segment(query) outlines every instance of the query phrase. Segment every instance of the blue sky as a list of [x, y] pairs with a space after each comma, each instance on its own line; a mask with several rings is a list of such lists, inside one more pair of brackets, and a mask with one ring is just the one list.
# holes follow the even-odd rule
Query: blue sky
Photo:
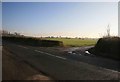
[[0, 3], [0, 13], [1, 11], [0, 18], [0, 30], [2, 30], [2, 3]]
[[119, 2], [119, 0], [2, 0], [2, 2]]
[[74, 2], [3, 2], [2, 5], [2, 15], [3, 29], [5, 29], [12, 32], [18, 32], [25, 35], [32, 36], [59, 36], [78, 37], [100, 37], [104, 35], [105, 35], [106, 31], [107, 25], [110, 24], [111, 31], [111, 35], [117, 35], [118, 33], [118, 7], [117, 2], [78, 2], [80, 3]]

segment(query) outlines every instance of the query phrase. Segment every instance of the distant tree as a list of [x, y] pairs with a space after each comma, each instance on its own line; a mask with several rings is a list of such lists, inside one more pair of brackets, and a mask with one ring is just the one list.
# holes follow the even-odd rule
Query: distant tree
[[20, 33], [14, 32], [14, 35], [19, 36], [20, 36]]
[[78, 37], [74, 37], [77, 39], [78, 39]]
[[10, 33], [8, 31], [4, 30], [2, 32], [3, 37], [4, 35], [8, 35]]
[[62, 38], [60, 35], [59, 38]]
[[81, 38], [79, 37], [79, 39], [83, 39]]

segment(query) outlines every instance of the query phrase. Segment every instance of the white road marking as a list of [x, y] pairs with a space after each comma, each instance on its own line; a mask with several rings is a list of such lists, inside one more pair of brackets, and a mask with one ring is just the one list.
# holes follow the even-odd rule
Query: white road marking
[[[67, 59], [65, 58], [60, 56], [56, 56], [52, 54], [44, 52], [38, 50], [34, 50], [34, 51], [45, 54], [51, 56], [58, 58], [65, 60]], [[27, 49], [29, 48], [19, 45], [17, 46], [23, 48]]]
[[67, 52], [70, 54], [72, 54], [72, 51]]
[[27, 49], [29, 48], [19, 45], [17, 46], [23, 48]]
[[34, 50], [34, 51], [42, 53], [44, 53], [44, 52], [36, 50]]
[[86, 54], [90, 54], [89, 51], [85, 51]]
[[44, 54], [46, 54], [50, 56], [54, 56], [54, 57], [56, 56], [49, 53], [44, 52]]
[[71, 54], [75, 54], [77, 53], [73, 53]]
[[114, 70], [101, 67], [100, 68], [105, 70], [108, 71], [117, 72], [115, 73], [120, 73], [119, 71]]
[[65, 60], [67, 59], [65, 58], [60, 56], [56, 56], [49, 53], [43, 52], [38, 50], [34, 50], [34, 51], [45, 54], [51, 56], [58, 58]]
[[55, 56], [55, 57], [66, 60], [66, 58], [59, 56]]

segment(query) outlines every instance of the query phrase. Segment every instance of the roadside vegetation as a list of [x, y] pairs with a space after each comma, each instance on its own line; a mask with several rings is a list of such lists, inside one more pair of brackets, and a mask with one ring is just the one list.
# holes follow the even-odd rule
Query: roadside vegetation
[[108, 24], [106, 31], [107, 34], [98, 40], [95, 46], [95, 47], [92, 48], [88, 50], [89, 52], [98, 56], [102, 56], [103, 57], [115, 59], [120, 60], [120, 51], [119, 53], [120, 45], [120, 37], [116, 36], [111, 36], [110, 33], [110, 28]]
[[98, 39], [80, 39], [72, 38], [68, 39], [64, 38], [40, 38], [30, 37], [16, 36], [2, 36], [3, 41], [4, 40], [11, 41], [16, 43], [20, 43], [28, 45], [37, 46], [41, 46], [48, 47], [57, 46], [72, 47], [89, 46], [94, 46], [96, 44], [97, 40]]
[[89, 49], [88, 51], [91, 53], [96, 55], [99, 56], [115, 59], [120, 59], [119, 53], [120, 41], [120, 37], [114, 36], [110, 36], [110, 35], [109, 31], [106, 32], [108, 32], [107, 36], [103, 36], [105, 37], [99, 39], [83, 38], [76, 38], [60, 37], [39, 37], [41, 38], [35, 37], [27, 37], [23, 35], [21, 35], [18, 33], [11, 34], [7, 32], [3, 32], [5, 33], [2, 35], [3, 42], [4, 44], [4, 40], [9, 41], [11, 41], [15, 43], [19, 43], [27, 45], [35, 46], [48, 47], [54, 47], [59, 46], [64, 47], [62, 46], [67, 47], [73, 47], [88, 46], [94, 46], [94, 47]]
[[105, 57], [114, 59], [118, 59], [119, 60], [120, 59], [120, 55], [119, 51], [120, 47], [120, 37], [116, 37], [111, 36], [107, 37], [100, 38], [94, 48], [89, 49], [89, 52], [95, 54], [95, 55]]
[[59, 46], [63, 46], [63, 42], [59, 41], [45, 40], [37, 38], [31, 37], [22, 37], [18, 36], [20, 37], [12, 36], [3, 36], [2, 39], [4, 44], [4, 41], [10, 41], [16, 43], [18, 43], [26, 45], [36, 46], [47, 47]]
[[89, 38], [76, 38], [62, 37], [30, 37], [19, 34], [21, 33], [14, 32], [16, 33], [11, 33], [7, 31], [3, 31], [2, 35], [3, 39], [3, 40], [7, 40], [11, 41], [18, 42], [29, 45], [36, 46], [47, 46], [45, 47], [50, 46], [60, 46], [69, 47], [73, 47], [88, 46], [94, 46], [96, 43], [98, 39], [93, 38], [95, 39]]

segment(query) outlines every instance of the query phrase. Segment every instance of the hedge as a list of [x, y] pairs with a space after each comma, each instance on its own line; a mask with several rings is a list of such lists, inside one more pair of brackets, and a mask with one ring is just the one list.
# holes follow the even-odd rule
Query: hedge
[[3, 36], [2, 39], [4, 44], [4, 41], [9, 41], [17, 43], [19, 43], [27, 45], [35, 46], [48, 47], [59, 46], [63, 46], [63, 42], [59, 41], [45, 40], [40, 39], [32, 37], [22, 37], [8, 36]]
[[120, 37], [103, 37], [105, 38], [100, 38], [94, 48], [89, 49], [89, 52], [98, 56], [103, 56], [104, 57], [116, 59], [120, 59], [120, 50], [119, 52], [120, 48]]

